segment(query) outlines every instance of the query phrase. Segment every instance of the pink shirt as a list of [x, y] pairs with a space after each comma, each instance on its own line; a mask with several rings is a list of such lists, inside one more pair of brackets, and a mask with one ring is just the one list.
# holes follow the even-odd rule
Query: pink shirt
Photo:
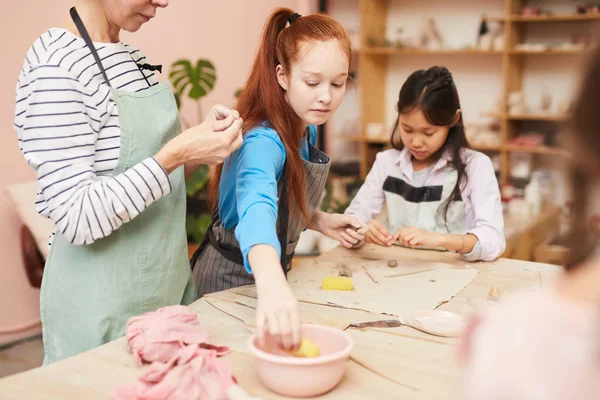
[[[466, 207], [467, 223], [468, 232], [476, 236], [481, 247], [481, 260], [492, 261], [502, 255], [506, 246], [502, 208], [499, 188], [494, 169], [490, 158], [484, 154], [470, 149], [465, 149], [463, 159], [466, 164], [467, 179], [461, 190], [461, 195]], [[365, 181], [345, 213], [356, 217], [364, 222], [369, 222], [381, 211], [385, 201], [383, 186], [386, 179], [395, 168], [399, 167], [406, 183], [413, 184], [413, 170], [410, 152], [405, 149], [401, 151], [390, 149], [377, 154], [375, 162]], [[423, 186], [443, 185], [450, 168], [447, 163], [451, 160], [450, 154], [445, 154], [437, 162], [426, 179]]]
[[552, 290], [518, 295], [491, 308], [465, 337], [464, 349], [467, 365], [465, 372], [463, 400], [485, 399], [490, 400], [518, 399], [523, 400], [568, 400], [572, 399], [587, 400], [600, 398], [600, 303], [598, 308], [573, 302], [560, 296]]

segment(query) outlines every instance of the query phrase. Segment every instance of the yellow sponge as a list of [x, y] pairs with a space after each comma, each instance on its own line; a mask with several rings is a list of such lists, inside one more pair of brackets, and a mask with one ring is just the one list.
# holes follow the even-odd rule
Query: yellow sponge
[[302, 338], [300, 347], [296, 350], [287, 352], [291, 355], [297, 357], [301, 357], [310, 358], [319, 356], [320, 350], [316, 344], [311, 340], [306, 338]]
[[353, 284], [352, 279], [348, 277], [336, 276], [325, 277], [322, 281], [322, 290], [340, 290], [351, 291], [353, 288]]

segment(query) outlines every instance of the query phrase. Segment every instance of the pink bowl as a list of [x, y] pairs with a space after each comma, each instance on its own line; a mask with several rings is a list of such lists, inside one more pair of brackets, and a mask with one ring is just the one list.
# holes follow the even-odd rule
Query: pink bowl
[[333, 389], [340, 381], [345, 373], [346, 365], [353, 343], [351, 337], [345, 332], [326, 326], [310, 324], [302, 324], [302, 335], [315, 343], [320, 348], [320, 356], [312, 358], [304, 358], [294, 357], [287, 354], [270, 341], [261, 346], [255, 334], [249, 338], [247, 345], [250, 352], [255, 355], [258, 372], [261, 381], [267, 388], [281, 395], [297, 397], [308, 397], [320, 395]]

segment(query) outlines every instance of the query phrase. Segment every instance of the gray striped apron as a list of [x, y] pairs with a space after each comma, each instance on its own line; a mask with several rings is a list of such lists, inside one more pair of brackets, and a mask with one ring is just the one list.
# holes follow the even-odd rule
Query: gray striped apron
[[[234, 234], [235, 227], [229, 230], [225, 229], [221, 223], [218, 210], [213, 215], [213, 219], [206, 233], [202, 243], [192, 258], [191, 263], [199, 297], [209, 293], [220, 291], [244, 285], [254, 284], [253, 275], [248, 273], [244, 266], [239, 244]], [[291, 266], [291, 262], [301, 233], [306, 229], [308, 222], [303, 216], [299, 207], [288, 208], [288, 198], [287, 181], [285, 165], [278, 183], [278, 205], [277, 232], [281, 247], [281, 264], [286, 275]], [[308, 213], [310, 217], [319, 209], [331, 162], [328, 156], [309, 143], [309, 161], [303, 159], [305, 196]]]
[[464, 201], [460, 198], [456, 199], [450, 203], [447, 214], [448, 219], [444, 220], [443, 206], [455, 187], [458, 175], [455, 169], [447, 167], [447, 175], [442, 185], [415, 187], [405, 181], [402, 170], [399, 166], [395, 166], [391, 173], [384, 182], [383, 188], [388, 212], [388, 225], [391, 232], [395, 232], [399, 229], [413, 226], [431, 232], [462, 234], [467, 233], [466, 216], [466, 209]]

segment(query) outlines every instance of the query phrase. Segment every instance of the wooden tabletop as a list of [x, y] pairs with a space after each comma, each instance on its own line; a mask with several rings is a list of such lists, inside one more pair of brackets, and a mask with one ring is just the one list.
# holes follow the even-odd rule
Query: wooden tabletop
[[[328, 399], [448, 399], [460, 398], [460, 369], [455, 356], [457, 339], [435, 337], [407, 327], [389, 328], [347, 329], [355, 343], [344, 379], [336, 389], [322, 397]], [[5, 378], [0, 380], [0, 399], [87, 399], [108, 399], [115, 385], [134, 381], [143, 370], [136, 368], [122, 338], [98, 348], [55, 364]], [[229, 346], [232, 350], [228, 357], [231, 362], [236, 380], [250, 393], [266, 399], [282, 399], [261, 386], [253, 366], [253, 357], [246, 351], [246, 342], [254, 326], [254, 309], [253, 286], [247, 286], [209, 295], [190, 306], [199, 314], [200, 322], [209, 332], [214, 343]], [[471, 263], [467, 267], [479, 271], [473, 281], [449, 301], [440, 305], [440, 309], [467, 315], [490, 304], [487, 299], [491, 286], [497, 286], [501, 299], [510, 293], [521, 290], [536, 290], [553, 279], [559, 271], [557, 266], [504, 259], [489, 263]], [[303, 279], [322, 275], [323, 268], [332, 264], [394, 259], [398, 260], [400, 269], [405, 261], [425, 263], [446, 263], [457, 268], [465, 268], [465, 264], [456, 254], [433, 251], [411, 250], [397, 247], [384, 248], [368, 245], [357, 251], [339, 248], [296, 267], [291, 275]], [[301, 309], [304, 322], [322, 323], [345, 330], [350, 323], [374, 320], [379, 315], [355, 309], [347, 309], [301, 301]]]

